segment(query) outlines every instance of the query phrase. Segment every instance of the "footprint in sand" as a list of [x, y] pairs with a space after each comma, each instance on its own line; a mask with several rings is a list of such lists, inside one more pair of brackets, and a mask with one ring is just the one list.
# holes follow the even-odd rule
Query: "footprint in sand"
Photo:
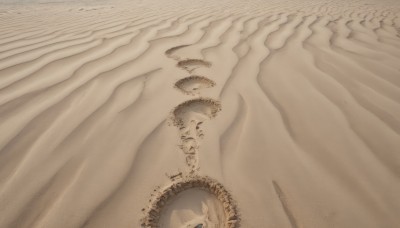
[[165, 55], [169, 58], [171, 58], [175, 60], [180, 61], [181, 59], [182, 58], [176, 55], [173, 54], [180, 49], [191, 45], [181, 45], [179, 46], [178, 46], [171, 48], [166, 51], [165, 50]]
[[163, 189], [156, 189], [157, 193], [153, 195], [148, 208], [144, 209], [145, 215], [141, 222], [142, 228], [153, 228], [157, 227], [170, 228], [235, 228], [239, 227], [240, 220], [236, 204], [228, 191], [224, 188], [222, 184], [211, 178], [206, 176], [195, 176], [186, 176], [179, 180], [175, 181], [169, 186]]
[[201, 76], [194, 75], [192, 76], [186, 77], [177, 81], [175, 84], [175, 88], [179, 89], [182, 92], [187, 95], [194, 95], [198, 94], [201, 89], [213, 87], [215, 86], [215, 82], [205, 77]]
[[172, 116], [171, 118], [174, 125], [178, 127], [180, 134], [181, 143], [179, 147], [185, 155], [186, 163], [189, 168], [190, 168], [190, 172], [196, 172], [199, 168], [198, 152], [200, 145], [199, 140], [203, 138], [204, 134], [201, 126], [205, 120], [214, 118], [221, 109], [221, 106], [219, 102], [209, 98], [198, 98], [196, 99], [188, 100], [175, 107], [172, 112]]
[[212, 64], [210, 62], [200, 59], [193, 59], [189, 58], [189, 59], [182, 60], [182, 57], [175, 55], [175, 51], [176, 52], [180, 49], [190, 46], [191, 45], [182, 45], [174, 47], [173, 47], [165, 51], [165, 55], [169, 58], [171, 58], [177, 61], [179, 61], [178, 62], [177, 66], [189, 72], [190, 73], [194, 71], [196, 69], [200, 67], [211, 67]]
[[220, 102], [210, 98], [197, 98], [195, 99], [188, 100], [180, 104], [173, 109], [172, 114], [172, 120], [174, 125], [178, 127], [188, 127], [190, 123], [194, 120], [198, 122], [214, 118], [221, 109], [221, 105]]
[[207, 67], [207, 68], [211, 67], [212, 64], [210, 62], [199, 59], [185, 59], [187, 60], [182, 60], [177, 63], [177, 65], [178, 67], [183, 69], [190, 73], [191, 73], [196, 69], [200, 67]]

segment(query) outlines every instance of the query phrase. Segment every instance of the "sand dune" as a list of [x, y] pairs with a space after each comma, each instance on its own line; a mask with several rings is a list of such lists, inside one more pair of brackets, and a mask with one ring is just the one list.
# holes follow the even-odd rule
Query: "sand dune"
[[142, 227], [189, 227], [255, 227], [350, 227], [400, 227], [400, 2], [395, 0], [284, 0], [158, 1], [154, 0], [116, 1], [64, 1], [0, 3], [0, 227]]

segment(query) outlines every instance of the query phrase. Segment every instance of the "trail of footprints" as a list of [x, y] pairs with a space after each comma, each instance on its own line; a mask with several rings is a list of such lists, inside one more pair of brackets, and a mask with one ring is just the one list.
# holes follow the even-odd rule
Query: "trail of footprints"
[[[215, 82], [207, 77], [192, 74], [197, 68], [204, 67], [211, 67], [212, 63], [199, 59], [183, 59], [175, 54], [176, 51], [189, 45], [181, 45], [170, 49], [165, 52], [167, 57], [178, 61], [176, 67], [186, 71], [191, 75], [179, 80], [173, 86], [185, 95], [198, 96], [197, 98], [187, 100], [172, 109], [170, 119], [172, 124], [178, 128], [180, 139], [179, 149], [185, 155], [185, 162], [188, 169], [185, 173], [180, 171], [174, 174], [166, 174], [172, 183], [163, 188], [159, 187], [155, 189], [149, 202], [148, 207], [143, 209], [144, 215], [141, 221], [141, 226], [147, 228], [163, 227], [160, 221], [163, 209], [171, 202], [176, 195], [187, 190], [194, 189], [201, 189], [215, 196], [223, 208], [225, 214], [216, 216], [223, 220], [215, 222], [209, 220], [209, 215], [205, 214], [201, 217], [187, 222], [183, 227], [203, 228], [212, 227], [216, 227], [235, 228], [239, 227], [239, 218], [237, 206], [230, 193], [226, 190], [222, 184], [207, 176], [199, 176], [199, 154], [200, 142], [203, 138], [205, 134], [203, 127], [204, 122], [216, 117], [221, 108], [220, 102], [211, 98], [201, 97], [201, 90], [207, 88], [215, 87]], [[209, 213], [206, 209], [204, 213]]]
[[[207, 120], [216, 117], [217, 113], [221, 110], [220, 102], [210, 98], [197, 97], [197, 98], [188, 100], [178, 105], [172, 110], [170, 118], [174, 126], [176, 126], [179, 130], [181, 143], [179, 147], [186, 157], [186, 163], [189, 169], [189, 173], [194, 174], [199, 168], [198, 162], [199, 144], [200, 140], [204, 137], [204, 133], [202, 129], [202, 124]], [[177, 67], [186, 71], [191, 75], [179, 80], [175, 83], [174, 87], [186, 95], [191, 95], [193, 96], [200, 95], [202, 89], [209, 88], [215, 86], [215, 82], [204, 76], [192, 75], [192, 72], [201, 67], [211, 67], [212, 63], [199, 59], [183, 59], [175, 53], [180, 49], [190, 46], [191, 45], [181, 45], [168, 49], [165, 53], [166, 56], [177, 61], [176, 67]]]

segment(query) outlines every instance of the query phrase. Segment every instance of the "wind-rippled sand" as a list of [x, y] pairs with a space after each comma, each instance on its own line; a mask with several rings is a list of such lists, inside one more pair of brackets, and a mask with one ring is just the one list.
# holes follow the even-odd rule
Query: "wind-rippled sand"
[[[169, 0], [136, 0], [129, 2], [66, 2], [11, 4], [0, 4], [0, 227], [54, 228], [65, 227], [138, 227], [157, 190], [169, 186], [177, 175], [192, 173], [213, 178], [228, 190], [237, 204], [243, 228], [285, 227], [396, 228], [400, 225], [400, 2], [395, 0], [319, 0], [243, 0], [199, 1]], [[162, 227], [176, 228], [195, 227], [197, 221], [209, 223], [202, 228], [222, 227], [224, 205], [212, 194], [196, 189], [189, 190], [175, 196], [160, 213]]]

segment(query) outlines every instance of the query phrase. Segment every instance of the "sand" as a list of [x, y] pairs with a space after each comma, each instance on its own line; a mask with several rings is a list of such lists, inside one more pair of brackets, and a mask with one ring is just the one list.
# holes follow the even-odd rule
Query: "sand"
[[0, 228], [50, 228], [77, 227], [103, 228], [113, 227], [217, 228], [235, 227], [250, 228], [334, 228], [398, 228], [400, 222], [400, 0], [220, 0], [44, 1], [14, 3], [10, 0], [0, 2]]

